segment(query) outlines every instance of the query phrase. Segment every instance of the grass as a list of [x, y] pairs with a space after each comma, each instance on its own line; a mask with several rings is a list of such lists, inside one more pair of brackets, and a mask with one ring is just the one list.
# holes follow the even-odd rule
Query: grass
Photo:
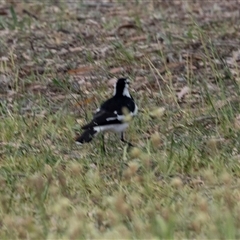
[[[218, 8], [206, 13], [205, 19], [195, 11], [188, 13], [198, 5], [182, 3], [180, 11], [177, 4], [168, 5], [149, 2], [147, 7], [140, 1], [129, 3], [121, 2], [111, 7], [100, 6], [101, 12], [91, 6], [85, 5], [76, 12], [63, 2], [58, 5], [47, 4], [37, 5], [25, 3], [8, 7], [7, 17], [0, 16], [0, 27], [5, 37], [1, 42], [4, 47], [0, 48], [1, 57], [0, 64], [0, 193], [0, 239], [7, 239], [142, 239], [177, 239], [181, 238], [196, 239], [239, 239], [240, 210], [239, 117], [239, 65], [238, 58], [239, 20], [223, 15], [224, 21], [218, 21]], [[131, 149], [119, 142], [117, 136], [108, 133], [105, 141], [106, 153], [101, 150], [102, 141], [100, 136], [90, 144], [80, 147], [74, 144], [74, 135], [81, 131], [81, 126], [90, 119], [94, 110], [112, 91], [108, 79], [128, 75], [133, 81], [131, 88], [140, 110], [139, 115], [131, 123], [126, 137], [137, 146]], [[36, 18], [19, 10], [19, 6], [29, 10]], [[137, 24], [136, 29], [123, 26], [128, 22]], [[85, 19], [77, 20], [77, 14], [84, 15]], [[218, 6], [228, 9], [228, 3]], [[212, 3], [206, 3], [210, 10]]]

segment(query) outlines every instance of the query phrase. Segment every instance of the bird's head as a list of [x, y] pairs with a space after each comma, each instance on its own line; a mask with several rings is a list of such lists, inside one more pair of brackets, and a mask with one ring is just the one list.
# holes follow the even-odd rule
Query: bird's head
[[122, 96], [131, 97], [129, 92], [128, 89], [130, 83], [129, 79], [125, 78], [119, 78], [117, 82], [116, 83], [114, 92], [114, 96], [117, 95], [121, 96], [122, 94]]

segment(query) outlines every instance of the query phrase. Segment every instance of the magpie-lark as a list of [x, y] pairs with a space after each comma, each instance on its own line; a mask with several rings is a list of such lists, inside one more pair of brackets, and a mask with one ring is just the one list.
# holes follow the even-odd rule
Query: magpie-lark
[[90, 142], [99, 132], [111, 131], [121, 134], [121, 141], [125, 142], [132, 146], [132, 145], [124, 140], [124, 132], [129, 124], [129, 117], [137, 115], [138, 108], [129, 92], [128, 88], [130, 83], [128, 79], [124, 78], [120, 78], [117, 82], [114, 89], [114, 93], [113, 97], [104, 102], [96, 111], [91, 122], [81, 128], [85, 130], [84, 131], [81, 136], [76, 138], [76, 143], [81, 144]]

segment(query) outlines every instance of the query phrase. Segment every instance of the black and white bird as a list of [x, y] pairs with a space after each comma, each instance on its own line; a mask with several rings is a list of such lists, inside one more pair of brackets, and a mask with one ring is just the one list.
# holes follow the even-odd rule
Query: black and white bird
[[119, 133], [121, 134], [121, 141], [125, 142], [132, 145], [124, 140], [124, 132], [129, 125], [129, 117], [135, 116], [138, 112], [138, 108], [134, 101], [134, 100], [130, 93], [128, 89], [130, 81], [125, 78], [120, 78], [115, 85], [113, 97], [104, 102], [96, 111], [91, 122], [81, 128], [85, 131], [80, 136], [76, 138], [76, 143], [81, 144], [90, 142], [98, 133], [108, 131]]

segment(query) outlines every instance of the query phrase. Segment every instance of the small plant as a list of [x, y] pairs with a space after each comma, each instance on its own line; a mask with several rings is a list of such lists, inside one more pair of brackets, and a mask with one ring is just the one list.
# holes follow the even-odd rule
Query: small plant
[[[235, 10], [239, 8], [236, 2], [196, 1], [120, 1], [45, 1], [41, 3], [18, 1], [11, 6], [3, 2], [0, 8], [0, 133], [0, 239], [173, 239], [239, 239], [240, 216], [239, 197], [240, 158], [239, 51], [239, 26]], [[114, 80], [128, 76], [131, 80], [131, 93], [139, 108], [139, 113], [127, 130], [127, 138], [135, 147], [129, 147], [119, 141], [119, 137], [106, 132], [105, 139], [106, 152], [102, 151], [102, 141], [100, 137], [81, 147], [74, 144], [75, 135], [86, 122], [91, 119], [97, 107], [112, 94]]]

